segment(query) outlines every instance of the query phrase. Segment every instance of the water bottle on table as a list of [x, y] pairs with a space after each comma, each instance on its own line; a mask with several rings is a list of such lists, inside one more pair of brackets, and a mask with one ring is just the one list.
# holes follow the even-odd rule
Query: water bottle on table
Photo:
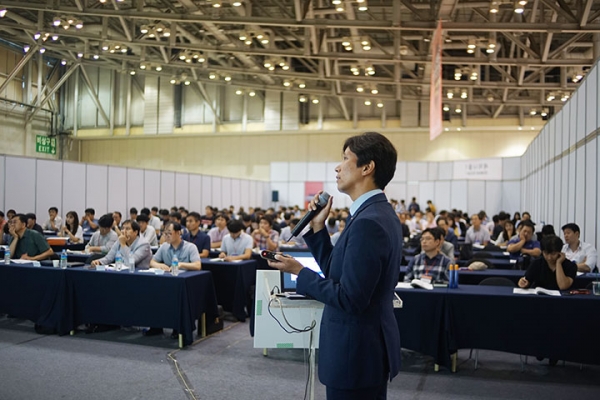
[[115, 258], [115, 267], [116, 271], [121, 271], [121, 270], [123, 266], [123, 259], [122, 255], [120, 251], [118, 251]]
[[128, 259], [128, 264], [130, 274], [135, 272], [135, 259], [133, 255], [130, 255]]
[[66, 249], [63, 249], [60, 256], [60, 264], [59, 264], [61, 269], [66, 269], [67, 267], [67, 256]]
[[4, 263], [5, 265], [9, 265], [10, 263], [10, 249], [8, 246], [4, 248]]
[[179, 272], [179, 261], [177, 255], [174, 255], [172, 261], [171, 265], [172, 273], [173, 276], [177, 276]]

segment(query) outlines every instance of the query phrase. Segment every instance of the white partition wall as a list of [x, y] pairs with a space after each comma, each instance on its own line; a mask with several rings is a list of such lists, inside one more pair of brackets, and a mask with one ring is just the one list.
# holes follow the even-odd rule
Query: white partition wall
[[58, 207], [60, 215], [64, 214], [61, 208], [62, 198], [62, 187], [63, 183], [62, 174], [62, 163], [54, 160], [38, 160], [36, 167], [36, 206], [35, 210], [38, 224], [42, 225], [48, 218], [48, 209], [51, 207]]
[[122, 194], [126, 193], [127, 183], [127, 172], [126, 168], [108, 166], [108, 194], [107, 213], [118, 211], [123, 215], [127, 216], [127, 198]]
[[80, 163], [64, 162], [63, 164], [62, 175], [64, 184], [62, 189], [62, 206], [60, 209], [61, 216], [65, 217], [67, 212], [72, 211], [76, 211], [81, 219], [86, 208], [85, 199], [86, 189], [86, 165]]
[[86, 186], [86, 207], [93, 208], [96, 212], [96, 218], [98, 218], [104, 213], [100, 214], [101, 210], [108, 210], [108, 166], [88, 165], [86, 169], [86, 182], [90, 182]]
[[[0, 187], [6, 189], [4, 184], [5, 168], [5, 158], [4, 156], [0, 156]], [[0, 210], [6, 210], [5, 205], [5, 200], [6, 190], [3, 190], [2, 196], [1, 194], [0, 197]]]

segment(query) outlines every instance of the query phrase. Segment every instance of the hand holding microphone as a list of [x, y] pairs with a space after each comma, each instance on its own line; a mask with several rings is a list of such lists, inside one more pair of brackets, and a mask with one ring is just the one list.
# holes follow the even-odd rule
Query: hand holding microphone
[[320, 191], [310, 202], [308, 206], [308, 211], [291, 232], [291, 237], [295, 237], [299, 235], [310, 222], [314, 231], [317, 232], [325, 228], [325, 224], [332, 204], [333, 197], [326, 192]]

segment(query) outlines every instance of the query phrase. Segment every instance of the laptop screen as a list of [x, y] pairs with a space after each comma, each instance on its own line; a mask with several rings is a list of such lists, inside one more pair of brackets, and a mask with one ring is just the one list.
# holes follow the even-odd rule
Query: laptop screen
[[[303, 266], [312, 270], [316, 272], [324, 279], [324, 276], [317, 262], [314, 258], [310, 252], [288, 252], [284, 253], [293, 257], [300, 262]], [[296, 292], [297, 275], [283, 272], [281, 274], [282, 292]]]

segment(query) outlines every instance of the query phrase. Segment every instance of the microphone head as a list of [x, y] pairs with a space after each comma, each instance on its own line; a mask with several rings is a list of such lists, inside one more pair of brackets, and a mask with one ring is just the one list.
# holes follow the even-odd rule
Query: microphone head
[[320, 207], [324, 207], [326, 206], [330, 196], [327, 192], [322, 192], [319, 196], [317, 205]]

